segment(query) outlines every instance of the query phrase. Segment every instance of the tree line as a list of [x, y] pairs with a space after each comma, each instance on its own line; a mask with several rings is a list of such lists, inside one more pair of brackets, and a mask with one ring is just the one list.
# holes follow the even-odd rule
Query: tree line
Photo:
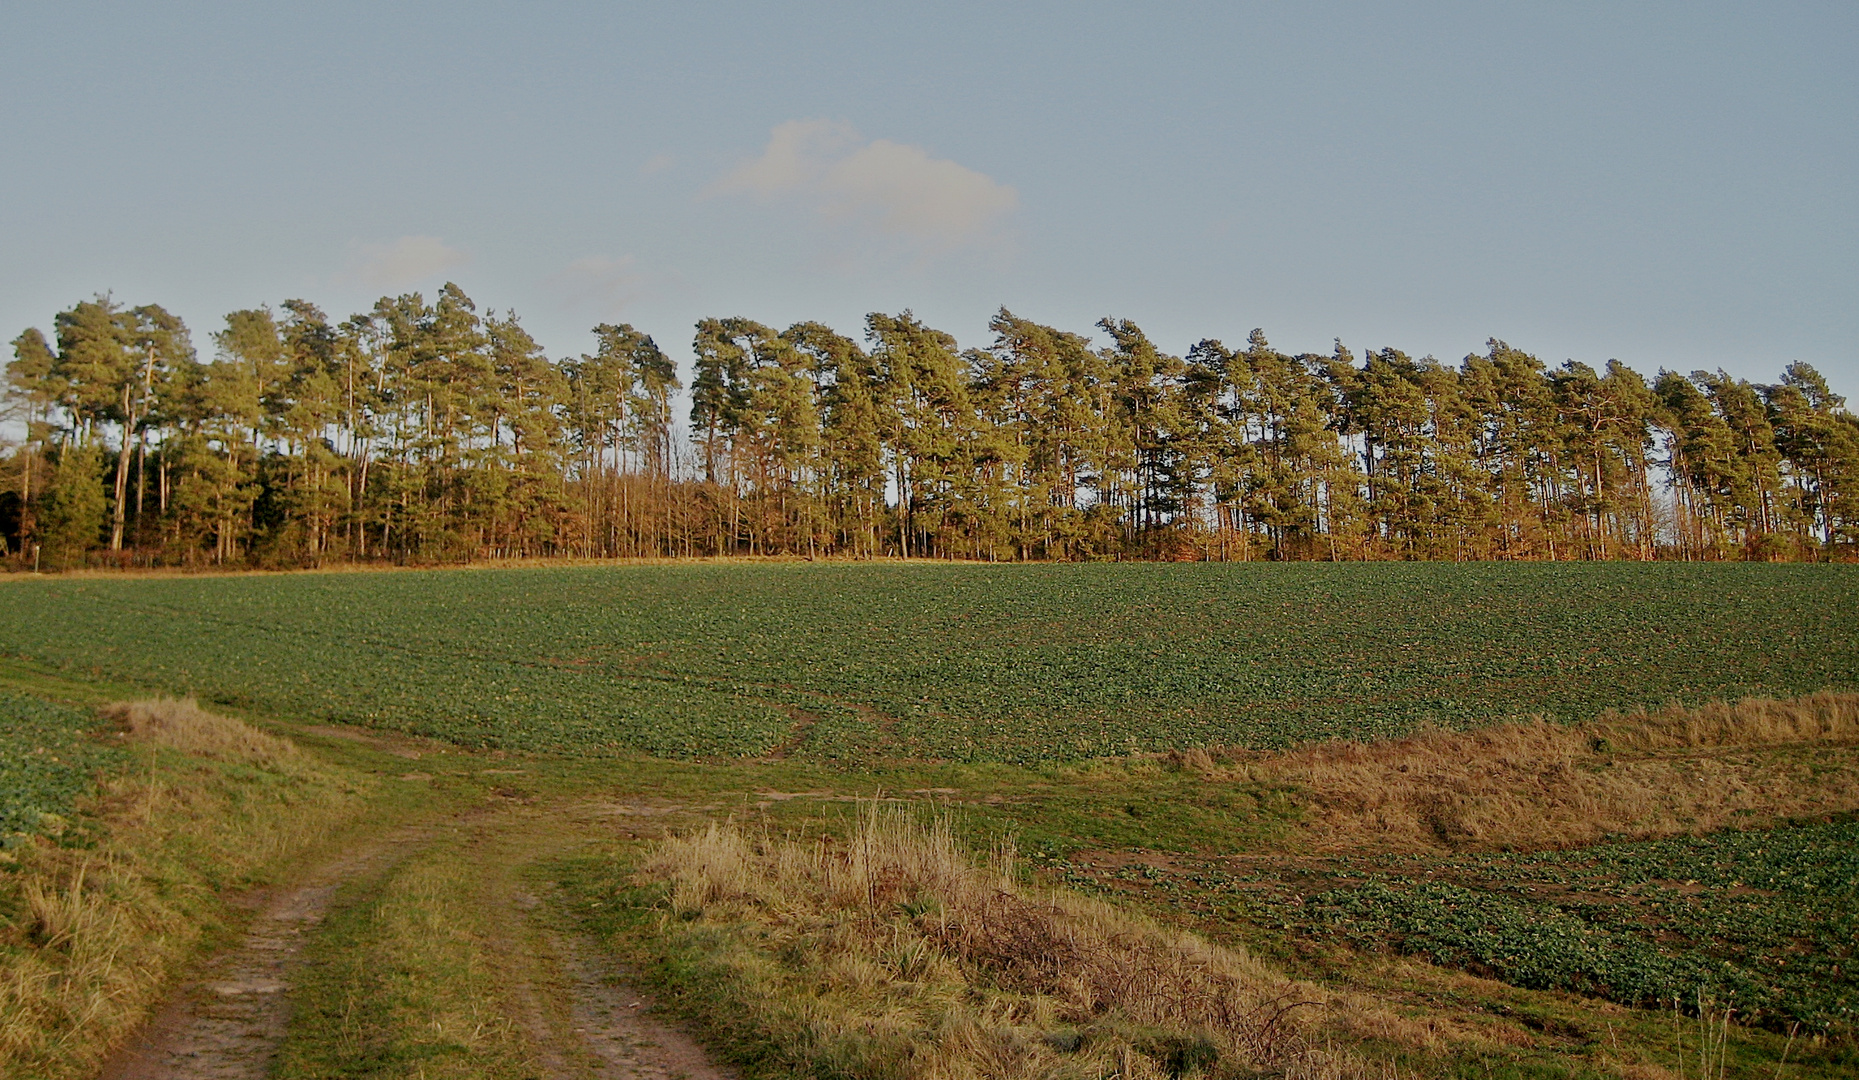
[[1550, 365], [1497, 339], [1455, 365], [1394, 350], [1285, 355], [1255, 329], [1240, 348], [1205, 338], [1179, 357], [1162, 352], [1129, 320], [1103, 319], [1100, 341], [999, 311], [987, 347], [966, 349], [909, 313], [868, 315], [861, 340], [810, 321], [779, 330], [744, 318], [703, 319], [694, 329], [688, 395], [675, 360], [630, 324], [595, 326], [593, 353], [551, 360], [510, 312], [484, 311], [451, 283], [432, 299], [404, 294], [337, 322], [305, 300], [227, 314], [203, 359], [181, 320], [158, 305], [126, 307], [103, 295], [77, 304], [14, 339], [5, 390], [25, 436], [0, 459], [0, 552], [15, 565], [304, 565], [542, 557], [681, 557], [738, 554], [985, 559], [1817, 559], [1859, 552], [1859, 422], [1811, 365], [1791, 363], [1773, 385], [1703, 371], [1646, 378], [1621, 363]]

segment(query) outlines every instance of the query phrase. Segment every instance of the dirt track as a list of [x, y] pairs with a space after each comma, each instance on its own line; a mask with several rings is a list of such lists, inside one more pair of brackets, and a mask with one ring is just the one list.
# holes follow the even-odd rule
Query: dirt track
[[571, 981], [572, 1037], [598, 1062], [590, 1074], [603, 1080], [730, 1080], [735, 1074], [712, 1063], [706, 1053], [688, 1035], [655, 1019], [651, 999], [620, 982], [596, 958], [590, 942], [558, 938], [558, 954]]
[[229, 1080], [265, 1077], [288, 1022], [290, 982], [306, 939], [322, 919], [338, 888], [344, 883], [391, 867], [430, 837], [430, 826], [407, 826], [350, 851], [305, 873], [296, 884], [271, 894], [241, 941], [206, 964], [199, 978], [185, 986], [162, 1007], [134, 1041], [105, 1064], [102, 1080], [167, 1080], [172, 1077]]
[[[210, 960], [155, 1013], [140, 1035], [105, 1064], [101, 1080], [262, 1080], [269, 1072], [289, 1026], [293, 981], [305, 950], [341, 886], [387, 873], [431, 843], [441, 828], [460, 824], [473, 832], [472, 856], [483, 859], [486, 898], [498, 911], [494, 947], [509, 958], [507, 994], [515, 1019], [537, 1046], [537, 1064], [547, 1080], [729, 1080], [735, 1073], [714, 1065], [692, 1039], [655, 1018], [650, 998], [629, 988], [593, 942], [570, 936], [549, 925], [545, 905], [515, 885], [514, 868], [552, 847], [537, 841], [540, 815], [534, 812], [473, 814], [453, 822], [400, 827], [301, 874], [292, 885], [254, 897], [262, 908], [238, 943]], [[667, 807], [608, 804], [581, 818], [665, 814]]]

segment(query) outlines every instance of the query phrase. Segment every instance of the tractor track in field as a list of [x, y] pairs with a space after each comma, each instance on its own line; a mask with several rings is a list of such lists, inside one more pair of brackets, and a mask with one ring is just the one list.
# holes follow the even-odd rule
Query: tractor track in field
[[403, 826], [315, 867], [290, 886], [253, 895], [262, 907], [240, 940], [205, 964], [194, 981], [182, 986], [149, 1020], [137, 1037], [104, 1064], [101, 1080], [257, 1080], [266, 1076], [289, 1023], [291, 985], [304, 946], [343, 884], [372, 873], [386, 872], [431, 839], [434, 824]]
[[732, 1080], [737, 1074], [713, 1064], [705, 1052], [684, 1032], [657, 1019], [653, 999], [628, 986], [596, 960], [592, 943], [581, 938], [556, 938], [553, 943], [566, 974], [572, 981], [572, 1035], [595, 1061], [590, 1075], [601, 1080]]
[[735, 1080], [735, 1071], [716, 1065], [690, 1036], [659, 1017], [653, 997], [627, 982], [627, 972], [604, 954], [596, 941], [564, 924], [554, 899], [555, 885], [526, 879], [522, 867], [561, 852], [563, 830], [537, 826], [553, 818], [600, 824], [610, 834], [635, 838], [662, 834], [675, 823], [717, 807], [602, 798], [536, 806], [512, 806], [505, 828], [494, 831], [482, 824], [467, 850], [482, 868], [481, 895], [490, 917], [489, 937], [506, 957], [527, 957], [505, 965], [503, 995], [512, 1016], [537, 1050], [536, 1065], [547, 1080]]
[[[465, 826], [481, 839], [471, 846], [475, 855], [525, 848], [524, 820], [495, 805], [448, 818], [399, 827], [356, 845], [302, 873], [288, 885], [251, 893], [246, 902], [257, 911], [239, 940], [207, 961], [153, 1013], [138, 1034], [104, 1063], [99, 1080], [261, 1080], [269, 1074], [290, 1027], [293, 983], [305, 963], [303, 953], [344, 885], [390, 874], [439, 840], [448, 827]], [[538, 1052], [534, 1065], [547, 1080], [733, 1080], [736, 1073], [716, 1065], [690, 1037], [657, 1017], [652, 998], [626, 984], [623, 973], [592, 941], [551, 926], [542, 902], [525, 890], [507, 887], [503, 874], [492, 874], [499, 913], [493, 941], [507, 958], [529, 954], [525, 961], [512, 963], [505, 996], [514, 1021], [528, 1033]], [[656, 825], [691, 808], [619, 802], [581, 808], [592, 816], [650, 821]], [[506, 852], [502, 871], [526, 859]]]

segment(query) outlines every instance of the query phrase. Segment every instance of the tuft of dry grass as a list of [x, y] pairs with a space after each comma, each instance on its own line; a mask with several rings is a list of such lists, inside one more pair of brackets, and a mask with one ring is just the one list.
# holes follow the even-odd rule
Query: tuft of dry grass
[[846, 840], [772, 836], [723, 823], [660, 842], [641, 866], [641, 879], [667, 893], [660, 930], [692, 1009], [713, 1034], [747, 1058], [774, 1058], [799, 1072], [907, 1080], [1274, 1075], [1322, 1080], [1380, 1075], [1382, 1070], [1335, 1045], [1371, 1028], [1378, 1037], [1428, 1041], [1374, 1005], [1286, 978], [1241, 950], [1222, 947], [1099, 901], [1063, 893], [1032, 895], [1017, 883], [1013, 850], [1003, 845], [982, 861], [963, 853], [944, 818], [922, 819], [906, 808], [873, 803]]
[[101, 779], [99, 796], [84, 810], [96, 818], [100, 840], [92, 850], [76, 850], [45, 840], [9, 852], [16, 860], [0, 881], [0, 1077], [62, 1078], [86, 1075], [137, 1026], [199, 942], [224, 916], [221, 891], [250, 884], [256, 873], [326, 838], [332, 828], [355, 814], [362, 805], [362, 780], [312, 760], [292, 744], [184, 702], [165, 700], [111, 705], [104, 711], [124, 724], [136, 754], [128, 771]]
[[1233, 780], [1293, 786], [1305, 792], [1304, 847], [1322, 852], [1371, 846], [1380, 850], [1541, 849], [1581, 846], [1615, 836], [1639, 838], [1710, 831], [1730, 824], [1843, 811], [1859, 807], [1859, 694], [1821, 693], [1791, 700], [1747, 699], [1733, 703], [1608, 714], [1590, 724], [1560, 725], [1537, 720], [1461, 732], [1426, 731], [1379, 743], [1329, 742], [1280, 753], [1210, 749], [1168, 755], [1167, 764], [1219, 781]]
[[263, 733], [243, 722], [203, 710], [193, 698], [179, 699], [165, 698], [150, 700], [114, 703], [102, 708], [103, 715], [118, 722], [132, 739], [162, 746], [193, 756], [270, 767], [301, 762], [304, 756], [293, 742]]

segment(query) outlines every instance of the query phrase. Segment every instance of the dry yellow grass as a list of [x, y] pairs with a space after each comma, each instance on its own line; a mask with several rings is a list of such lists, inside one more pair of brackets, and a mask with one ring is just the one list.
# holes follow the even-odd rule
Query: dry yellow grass
[[718, 823], [657, 845], [640, 874], [668, 890], [661, 930], [704, 1021], [721, 1040], [773, 1046], [783, 1064], [809, 1072], [901, 1080], [1278, 1075], [1294, 1079], [1380, 1076], [1382, 1068], [1338, 1047], [1374, 1037], [1420, 1047], [1438, 1046], [1441, 1033], [1392, 1015], [1371, 1002], [1290, 979], [1237, 949], [1222, 947], [1099, 901], [1063, 893], [1032, 895], [1017, 884], [1011, 848], [978, 863], [962, 852], [943, 820], [923, 821], [901, 807], [872, 805], [845, 842], [774, 837]]
[[1542, 849], [1584, 845], [1612, 836], [1643, 837], [1707, 831], [1735, 823], [1859, 809], [1859, 694], [1822, 693], [1790, 700], [1746, 699], [1737, 703], [1612, 714], [1588, 724], [1517, 723], [1458, 733], [1431, 731], [1377, 743], [1331, 742], [1282, 753], [1200, 750], [1170, 755], [1170, 763], [1210, 778], [1290, 785], [1303, 790], [1307, 815], [1302, 845], [1320, 852], [1361, 847], [1415, 851], [1474, 848]]
[[85, 1075], [139, 1023], [201, 939], [224, 914], [220, 892], [247, 882], [252, 874], [322, 839], [363, 803], [358, 779], [313, 762], [292, 744], [199, 709], [192, 701], [163, 700], [110, 706], [104, 711], [120, 720], [138, 753], [132, 770], [104, 780], [94, 806], [103, 837], [92, 850], [72, 850], [45, 841], [19, 849], [16, 866], [0, 882], [0, 1077], [56, 1078]]
[[297, 746], [287, 740], [268, 735], [240, 721], [202, 710], [194, 699], [161, 699], [116, 703], [104, 707], [102, 714], [120, 723], [131, 739], [143, 743], [164, 746], [190, 755], [270, 767], [286, 763], [302, 763], [303, 756]]

